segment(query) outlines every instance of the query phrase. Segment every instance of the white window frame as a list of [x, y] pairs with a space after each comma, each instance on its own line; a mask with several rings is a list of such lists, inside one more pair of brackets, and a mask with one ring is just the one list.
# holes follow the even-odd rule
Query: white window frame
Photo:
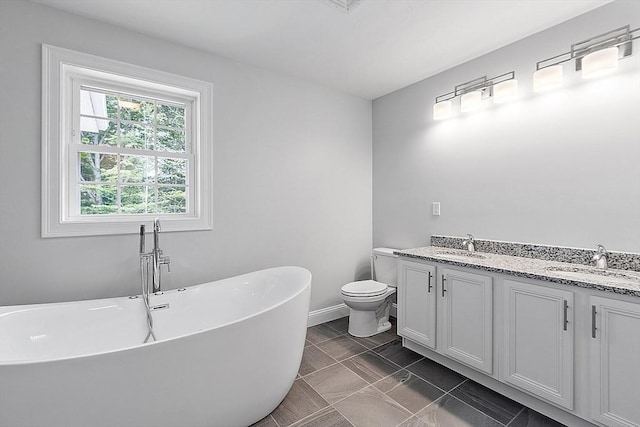
[[[151, 222], [155, 218], [160, 218], [164, 231], [212, 230], [212, 149], [212, 84], [210, 83], [70, 50], [43, 44], [42, 101], [42, 237], [58, 237], [138, 233], [140, 224]], [[74, 101], [74, 94], [78, 98], [80, 85], [96, 86], [184, 103], [188, 112], [185, 127], [187, 138], [190, 142], [188, 180], [188, 208], [186, 214], [134, 214], [80, 215], [77, 208], [75, 165], [80, 145], [79, 112], [72, 110], [78, 106], [78, 100]], [[99, 152], [108, 152], [112, 148], [102, 146]]]

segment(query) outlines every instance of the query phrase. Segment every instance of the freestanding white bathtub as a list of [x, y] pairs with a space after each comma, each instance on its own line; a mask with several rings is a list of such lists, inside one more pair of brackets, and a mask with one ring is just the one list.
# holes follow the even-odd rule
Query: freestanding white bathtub
[[279, 267], [151, 296], [151, 306], [169, 304], [169, 308], [152, 311], [157, 342], [142, 344], [147, 332], [143, 299], [118, 298], [62, 303], [0, 307], [0, 426], [58, 426], [107, 427], [247, 426], [259, 420], [276, 408], [292, 386], [301, 361], [305, 338], [311, 286], [311, 272], [299, 267]]

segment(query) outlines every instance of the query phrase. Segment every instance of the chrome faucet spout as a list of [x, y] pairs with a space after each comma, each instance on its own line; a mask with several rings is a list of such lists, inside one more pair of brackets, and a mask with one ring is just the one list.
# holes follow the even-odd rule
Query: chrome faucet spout
[[596, 267], [597, 268], [603, 269], [607, 269], [608, 267], [608, 257], [609, 253], [603, 245], [599, 244], [597, 246], [596, 253], [593, 257], [593, 261], [595, 261]]
[[463, 246], [470, 252], [475, 252], [475, 240], [472, 234], [467, 234], [467, 239], [463, 241]]

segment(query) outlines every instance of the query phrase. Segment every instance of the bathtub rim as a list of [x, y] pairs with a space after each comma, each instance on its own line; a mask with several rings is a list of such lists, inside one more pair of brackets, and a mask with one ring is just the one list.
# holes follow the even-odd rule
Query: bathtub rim
[[[235, 276], [180, 288], [163, 291], [165, 294], [178, 292], [178, 289], [187, 289], [202, 286], [222, 281], [233, 279], [252, 274], [267, 272], [273, 270], [292, 268], [302, 270], [307, 273], [305, 279], [308, 281], [299, 290], [283, 299], [276, 304], [256, 312], [213, 327], [179, 335], [166, 339], [119, 348], [112, 350], [83, 354], [66, 357], [32, 360], [10, 360], [4, 361], [0, 359], [0, 368], [8, 366], [30, 365], [63, 361], [94, 357], [126, 351], [138, 348], [147, 348], [158, 344], [162, 344], [172, 341], [204, 333], [221, 328], [253, 318], [284, 305], [302, 294], [308, 289], [310, 290], [312, 281], [312, 273], [307, 269], [303, 267], [290, 265], [286, 266], [273, 267], [242, 274]], [[58, 304], [66, 304], [105, 300], [129, 300], [131, 296], [104, 298], [63, 302], [36, 304], [26, 304], [23, 306], [53, 305]], [[0, 313], [0, 318], [13, 312]], [[0, 306], [0, 309], [8, 307], [20, 307], [21, 305], [15, 306]], [[140, 299], [140, 294], [136, 296]]]

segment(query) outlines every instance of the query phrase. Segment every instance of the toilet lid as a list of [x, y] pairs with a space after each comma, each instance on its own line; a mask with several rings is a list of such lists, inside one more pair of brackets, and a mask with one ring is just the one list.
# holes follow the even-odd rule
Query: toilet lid
[[366, 280], [353, 282], [347, 284], [342, 287], [342, 294], [349, 296], [368, 296], [366, 297], [376, 296], [384, 294], [387, 290], [388, 286], [386, 284], [372, 280]]

